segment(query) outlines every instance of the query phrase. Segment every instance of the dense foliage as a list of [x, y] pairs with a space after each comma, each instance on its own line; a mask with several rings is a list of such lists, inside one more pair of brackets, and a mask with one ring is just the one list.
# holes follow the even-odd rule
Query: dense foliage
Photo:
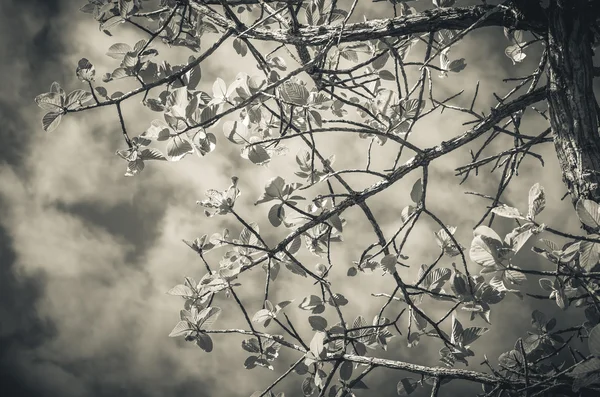
[[[591, 2], [532, 1], [537, 8], [520, 8], [520, 1], [461, 5], [452, 0], [390, 1], [384, 6], [393, 17], [378, 20], [356, 15], [359, 1], [313, 0], [88, 0], [81, 10], [92, 15], [107, 35], [117, 34], [122, 25], [144, 32], [148, 37], [135, 43], [114, 43], [106, 53], [120, 64], [97, 79], [94, 65], [83, 57], [75, 69], [83, 87], [66, 93], [58, 82], [35, 100], [46, 113], [41, 120], [45, 131], [54, 131], [64, 116], [105, 106], [115, 106], [125, 145], [117, 154], [127, 163], [125, 176], [138, 176], [149, 161], [179, 161], [194, 152], [206, 162], [228, 141], [239, 148], [241, 157], [253, 167], [268, 166], [277, 155], [295, 160], [295, 174], [283, 175], [276, 168], [270, 181], [251, 181], [264, 186], [254, 213], [267, 215], [271, 234], [281, 233], [278, 244], [268, 244], [256, 221], [237, 211], [236, 202], [241, 193], [236, 175], [226, 190], [209, 190], [199, 203], [206, 215], [230, 217], [240, 225], [239, 235], [227, 230], [186, 241], [206, 269], [199, 281], [188, 277], [168, 293], [183, 298], [184, 307], [170, 337], [182, 337], [211, 353], [215, 334], [242, 334], [246, 369], [280, 371], [281, 377], [252, 396], [274, 396], [284, 377], [300, 376], [303, 395], [351, 396], [367, 388], [366, 375], [380, 367], [399, 370], [397, 391], [401, 396], [429, 388], [433, 397], [449, 382], [460, 379], [482, 384], [481, 396], [593, 394], [600, 388], [600, 205], [565, 176], [579, 220], [588, 233], [572, 235], [538, 221], [548, 198], [539, 183], [530, 188], [526, 205], [518, 208], [504, 204], [503, 195], [525, 158], [541, 160], [534, 148], [554, 141], [560, 158], [560, 127], [549, 87], [556, 75], [561, 48], [554, 38], [553, 16], [573, 7], [592, 16], [585, 26], [589, 50], [596, 42], [597, 10]], [[465, 36], [492, 25], [505, 30], [505, 54], [515, 64], [525, 61], [529, 49], [541, 54], [537, 68], [527, 76], [508, 81], [511, 87], [492, 109], [476, 110], [479, 82], [471, 99], [462, 100], [463, 91], [439, 99], [432, 89], [468, 67], [467, 59], [453, 56], [452, 51]], [[491, 202], [488, 210], [474, 226], [473, 237], [466, 248], [454, 237], [456, 230], [435, 213], [436, 196], [428, 195], [431, 163], [469, 147], [471, 157], [455, 171], [465, 179], [486, 168], [501, 173], [495, 193], [471, 193]], [[537, 309], [531, 313], [531, 331], [496, 359], [485, 358], [477, 371], [460, 368], [487, 350], [477, 340], [493, 330], [491, 316], [510, 294], [556, 306], [570, 314], [558, 320]], [[373, 312], [350, 317], [344, 308], [358, 296], [344, 296], [332, 278], [333, 271], [366, 281], [374, 272], [390, 279], [392, 289], [371, 295]], [[387, 190], [411, 173], [421, 173], [406, 198], [413, 202], [396, 215], [394, 233], [383, 230], [367, 200]], [[469, 117], [464, 133], [426, 148], [410, 141], [423, 119], [440, 111]], [[221, 46], [231, 45], [240, 58], [251, 58], [256, 70], [240, 72], [234, 82], [203, 77], [201, 68]], [[343, 214], [351, 207], [359, 207], [372, 229], [374, 241], [365, 241], [352, 265], [331, 259], [344, 244], [343, 237], [362, 233]], [[405, 253], [410, 234], [424, 218], [437, 224], [433, 237], [440, 251], [427, 265]], [[366, 154], [350, 168], [335, 168], [335, 148], [318, 144], [322, 136], [334, 134], [342, 139], [363, 141]], [[393, 353], [392, 340], [413, 347], [422, 342], [439, 347], [440, 367], [409, 363]], [[135, 97], [158, 115], [139, 136], [132, 136], [120, 104]], [[256, 287], [244, 277], [257, 267], [265, 273], [261, 309], [252, 313], [238, 291]], [[271, 302], [280, 279], [307, 279], [304, 300]], [[247, 325], [242, 329], [221, 324], [219, 301], [234, 311], [233, 301]], [[163, 46], [177, 46], [191, 54], [186, 64], [174, 65], [159, 56]], [[387, 167], [379, 169], [371, 157], [377, 146], [395, 146]], [[520, 121], [531, 113], [545, 124], [538, 134], [523, 134]], [[545, 263], [521, 263], [515, 255], [527, 244]], [[491, 227], [498, 217], [510, 220], [512, 230], [502, 236]], [[138, 87], [126, 92], [118, 91], [121, 79], [136, 81]], [[290, 313], [299, 310], [309, 314], [304, 325]], [[548, 111], [531, 106], [549, 99]], [[349, 180], [356, 175], [363, 176], [361, 188]]]

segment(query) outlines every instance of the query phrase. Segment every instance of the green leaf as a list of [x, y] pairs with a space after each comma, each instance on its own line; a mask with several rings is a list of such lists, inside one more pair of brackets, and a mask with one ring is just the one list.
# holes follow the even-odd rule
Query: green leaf
[[576, 211], [579, 218], [582, 223], [589, 227], [593, 229], [598, 229], [600, 226], [600, 206], [593, 201], [589, 200], [585, 200], [579, 199], [576, 204]]

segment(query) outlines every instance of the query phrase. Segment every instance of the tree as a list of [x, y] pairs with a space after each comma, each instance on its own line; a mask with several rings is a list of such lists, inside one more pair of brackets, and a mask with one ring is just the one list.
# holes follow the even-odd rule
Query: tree
[[[88, 0], [81, 10], [93, 15], [108, 36], [124, 24], [148, 35], [136, 44], [114, 43], [106, 53], [121, 64], [101, 80], [114, 86], [123, 78], [138, 84], [128, 92], [112, 91], [97, 83], [93, 64], [83, 57], [75, 70], [85, 88], [66, 93], [57, 82], [35, 100], [47, 112], [42, 119], [44, 131], [54, 130], [65, 115], [114, 105], [126, 147], [116, 153], [127, 162], [126, 176], [138, 175], [150, 160], [178, 161], [190, 154], [217, 156], [221, 129], [228, 141], [239, 146], [243, 160], [258, 169], [297, 147], [295, 175], [280, 175], [275, 169], [255, 202], [258, 216], [268, 215], [269, 233], [260, 232], [258, 225], [235, 208], [242, 189], [236, 176], [226, 190], [208, 190], [206, 199], [198, 202], [208, 216], [225, 216], [237, 222], [242, 231], [235, 237], [227, 230], [185, 242], [198, 256], [206, 271], [199, 282], [188, 276], [168, 293], [184, 298], [184, 308], [170, 336], [184, 338], [211, 353], [214, 334], [243, 335], [242, 349], [248, 353], [244, 367], [277, 369], [282, 375], [253, 396], [283, 395], [282, 381], [299, 374], [304, 395], [351, 396], [366, 388], [367, 375], [379, 368], [398, 370], [397, 393], [440, 395], [456, 381], [465, 380], [482, 386], [481, 396], [522, 396], [593, 395], [600, 390], [600, 141], [598, 134], [600, 115], [592, 81], [600, 71], [593, 63], [594, 48], [600, 41], [600, 2], [589, 0], [504, 1], [498, 4], [455, 4], [455, 0], [411, 1], [392, 0], [378, 8], [394, 15], [384, 19], [355, 15], [359, 1], [313, 0]], [[473, 84], [473, 95], [463, 100], [464, 90], [440, 99], [432, 88], [454, 78], [468, 66], [465, 58], [452, 57], [466, 37], [485, 31], [503, 29], [508, 44], [504, 53], [515, 65], [537, 56], [537, 67], [526, 76], [507, 79], [508, 90], [491, 109], [476, 111], [480, 84]], [[463, 183], [482, 170], [499, 171], [495, 192], [464, 192], [490, 201], [474, 230], [468, 249], [454, 236], [457, 229], [435, 213], [444, 207], [432, 192], [431, 181], [439, 177], [432, 166], [456, 152], [471, 157], [455, 169]], [[504, 194], [526, 160], [544, 160], [534, 151], [553, 141], [564, 183], [583, 231], [573, 235], [538, 220], [546, 205], [546, 191], [538, 182], [530, 188], [525, 212], [507, 202]], [[496, 359], [485, 358], [475, 371], [459, 367], [474, 362], [475, 350], [486, 352], [477, 339], [490, 332], [492, 305], [499, 307], [511, 297], [542, 302], [544, 309], [531, 312], [531, 330]], [[211, 61], [219, 48], [231, 44], [240, 58], [251, 58], [258, 68], [228, 84], [222, 77], [210, 82], [201, 76], [201, 65]], [[369, 322], [364, 314], [348, 317], [353, 301], [370, 296], [343, 296], [340, 285], [331, 281], [336, 272], [368, 285], [368, 273], [383, 274], [389, 290], [371, 294]], [[464, 133], [427, 145], [416, 131], [426, 118], [444, 113], [466, 118]], [[414, 173], [420, 173], [409, 194], [412, 203], [391, 219], [377, 218], [371, 202], [391, 191]], [[337, 152], [344, 165], [338, 170], [319, 144], [327, 136], [364, 142], [366, 166]], [[131, 137], [122, 102], [141, 95], [143, 105], [160, 114], [141, 135]], [[425, 223], [434, 226], [438, 251], [427, 264], [409, 254], [409, 236]], [[441, 365], [425, 365], [405, 361], [393, 352], [402, 344], [414, 347], [421, 342], [438, 347]], [[309, 289], [301, 302], [273, 301], [280, 279], [304, 282]], [[265, 272], [260, 302], [247, 302], [240, 294], [257, 267]], [[183, 66], [158, 60], [163, 43], [194, 53]], [[341, 237], [361, 233], [365, 219], [375, 238], [359, 247], [345, 246]], [[239, 312], [245, 323], [240, 329], [219, 324], [220, 305]], [[340, 251], [358, 252], [352, 267], [334, 260]], [[527, 263], [520, 259], [526, 245], [546, 261]], [[566, 312], [555, 319], [546, 313], [555, 306]], [[166, 141], [166, 156], [155, 146]], [[308, 321], [297, 314], [298, 310], [308, 312]], [[352, 215], [351, 207], [361, 210], [361, 217]], [[542, 130], [531, 135], [522, 129]], [[326, 263], [310, 266], [316, 258]], [[491, 226], [509, 231], [499, 234]]]

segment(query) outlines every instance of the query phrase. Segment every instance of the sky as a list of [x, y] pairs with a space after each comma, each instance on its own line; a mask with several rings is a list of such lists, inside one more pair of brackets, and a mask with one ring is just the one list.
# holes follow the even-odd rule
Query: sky
[[[106, 108], [68, 116], [52, 134], [41, 131], [41, 113], [32, 100], [57, 80], [68, 90], [83, 88], [73, 72], [79, 58], [86, 57], [96, 66], [98, 76], [118, 65], [103, 53], [115, 42], [133, 43], [143, 36], [129, 29], [116, 29], [112, 38], [100, 33], [93, 18], [77, 10], [84, 2], [69, 0], [7, 0], [0, 2], [0, 182], [0, 392], [15, 396], [141, 396], [223, 396], [248, 395], [267, 386], [279, 373], [260, 369], [244, 370], [240, 338], [215, 338], [215, 351], [208, 355], [191, 344], [166, 337], [176, 322], [183, 302], [164, 293], [190, 275], [199, 280], [204, 270], [196, 255], [180, 241], [230, 228], [235, 235], [241, 229], [231, 220], [205, 217], [196, 203], [208, 188], [224, 189], [233, 175], [240, 177], [239, 212], [261, 226], [270, 242], [283, 235], [268, 226], [265, 207], [253, 206], [267, 180], [279, 174], [291, 176], [294, 170], [293, 153], [274, 160], [270, 168], [251, 165], [239, 157], [239, 151], [218, 134], [218, 149], [205, 158], [190, 157], [179, 163], [153, 163], [136, 178], [124, 178], [125, 163], [113, 153], [124, 147], [115, 110]], [[435, 93], [441, 98], [463, 88], [472, 94], [476, 80], [482, 81], [481, 109], [494, 105], [491, 92], [507, 92], [501, 78], [522, 75], [536, 66], [535, 55], [515, 67], [504, 55], [505, 42], [501, 30], [485, 29], [456, 47], [456, 56], [467, 58], [467, 70], [437, 84]], [[463, 150], [431, 165], [431, 208], [448, 224], [459, 226], [457, 238], [469, 247], [473, 226], [488, 203], [462, 193], [473, 190], [492, 195], [498, 177], [485, 173], [459, 186], [453, 169], [469, 160]], [[347, 313], [372, 318], [381, 303], [368, 296], [373, 292], [390, 292], [390, 280], [379, 276], [350, 280], [344, 276], [348, 267], [372, 237], [360, 212], [352, 208], [346, 215], [349, 223], [343, 249], [336, 250], [332, 285], [351, 300]], [[547, 223], [577, 233], [577, 222], [567, 201], [559, 201], [565, 191], [551, 145], [537, 151], [545, 155], [545, 168], [528, 159], [507, 195], [507, 201], [524, 210], [530, 185], [539, 181], [547, 191]], [[496, 357], [527, 331], [530, 313], [540, 303], [510, 297], [493, 313], [493, 330], [481, 338], [481, 353]], [[388, 192], [369, 201], [386, 234], [392, 231], [402, 208], [410, 203], [409, 190], [418, 175], [412, 174]], [[460, 133], [464, 119], [452, 113], [437, 113], [419, 127], [414, 139], [417, 144], [430, 145]], [[238, 72], [252, 70], [248, 61], [238, 59], [229, 44], [202, 67], [207, 90], [217, 76], [231, 83]], [[419, 265], [435, 258], [434, 224], [425, 220], [415, 230], [407, 251], [414, 260], [405, 277], [412, 280]], [[336, 167], [350, 166], [364, 157], [367, 142], [338, 135], [320, 141], [328, 154], [336, 153]], [[410, 351], [403, 337], [396, 337], [386, 355], [436, 365], [438, 345], [423, 343]], [[274, 287], [274, 300], [294, 299], [297, 304], [314, 289], [311, 283], [284, 276]], [[126, 123], [137, 136], [156, 118], [135, 99], [124, 106]], [[254, 270], [244, 281], [240, 294], [254, 312], [260, 308], [263, 275]], [[394, 395], [399, 374], [381, 370], [366, 382], [383, 395]], [[223, 299], [223, 324], [243, 326], [241, 314], [231, 302]], [[385, 17], [390, 5], [361, 3], [358, 13]], [[376, 148], [375, 166], [391, 160], [392, 148]], [[183, 62], [189, 54], [182, 49], [165, 50], [164, 55]], [[533, 135], [542, 125], [534, 118], [524, 122]], [[307, 317], [296, 309], [289, 314], [300, 322]], [[521, 259], [536, 264], [537, 258], [526, 252]], [[355, 186], [368, 186], [373, 180], [355, 180]], [[446, 390], [470, 390], [456, 383]], [[508, 223], [501, 223], [499, 231], [508, 232]], [[285, 363], [294, 357], [282, 355]]]

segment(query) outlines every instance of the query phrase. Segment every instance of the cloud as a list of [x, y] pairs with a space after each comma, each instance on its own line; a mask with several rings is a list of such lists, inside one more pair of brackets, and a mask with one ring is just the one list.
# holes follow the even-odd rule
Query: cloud
[[[292, 175], [294, 154], [304, 145], [292, 142], [289, 154], [275, 159], [269, 168], [251, 166], [239, 158], [239, 150], [219, 136], [218, 152], [204, 158], [191, 158], [177, 164], [150, 164], [139, 178], [123, 179], [125, 163], [113, 154], [123, 143], [116, 113], [110, 108], [67, 116], [57, 131], [43, 135], [32, 99], [56, 79], [69, 89], [81, 88], [73, 73], [77, 60], [84, 56], [94, 63], [99, 73], [115, 67], [117, 63], [103, 55], [113, 41], [134, 42], [141, 36], [124, 27], [116, 40], [98, 33], [94, 22], [78, 12], [71, 1], [3, 3], [6, 8], [0, 28], [0, 58], [10, 60], [0, 66], [5, 77], [0, 95], [0, 138], [7, 144], [0, 145], [0, 284], [0, 342], [0, 369], [9, 374], [1, 383], [23, 388], [16, 395], [106, 396], [110, 395], [139, 396], [188, 395], [227, 396], [260, 389], [279, 374], [259, 370], [247, 371], [241, 366], [245, 356], [240, 347], [242, 337], [215, 336], [215, 351], [208, 356], [192, 345], [166, 337], [178, 319], [181, 301], [164, 293], [185, 276], [202, 277], [205, 265], [180, 241], [219, 231], [228, 226], [236, 236], [241, 227], [221, 218], [206, 219], [195, 203], [208, 188], [224, 189], [234, 174], [240, 177], [239, 213], [247, 220], [257, 220], [271, 242], [283, 234], [272, 230], [265, 219], [268, 206], [253, 206], [268, 179], [277, 174]], [[370, 224], [357, 207], [343, 213], [350, 223], [345, 243], [333, 249], [332, 288], [349, 298], [347, 322], [361, 314], [370, 322], [383, 303], [369, 294], [394, 290], [389, 278], [374, 275], [349, 279], [345, 271], [373, 239]], [[435, 200], [431, 205], [446, 223], [462, 226], [457, 235], [466, 247], [470, 243], [474, 209], [482, 209], [488, 204], [462, 194], [466, 188], [454, 185], [453, 168], [465, 162], [465, 152], [457, 153], [431, 165], [432, 188], [429, 193]], [[512, 297], [493, 314], [494, 330], [482, 338], [490, 357], [500, 352], [528, 327], [528, 312], [514, 321], [523, 303]], [[387, 237], [395, 233], [401, 209], [410, 203], [409, 189], [418, 177], [417, 172], [381, 196], [367, 200]], [[418, 226], [405, 247], [413, 268], [402, 270], [401, 277], [412, 282], [421, 260], [434, 259], [438, 250], [432, 234], [440, 227], [427, 220]], [[327, 153], [337, 151], [336, 167], [355, 165], [356, 159], [366, 160], [366, 141], [343, 135], [316, 137]], [[309, 281], [294, 277], [282, 269], [280, 279], [270, 287], [272, 301], [294, 298], [296, 305], [310, 293], [321, 294]], [[467, 71], [438, 90], [449, 93], [471, 83], [478, 73], [509, 73], [483, 50], [471, 59]], [[415, 141], [429, 145], [463, 131], [462, 120], [455, 116], [451, 124], [435, 116], [415, 130]], [[229, 46], [218, 53], [220, 62], [207, 63], [202, 72], [207, 82], [221, 75], [230, 83], [240, 70], [255, 70], [251, 61], [225, 62], [236, 57]], [[260, 306], [264, 290], [264, 271], [256, 268], [243, 278], [238, 294], [248, 305], [250, 317]], [[388, 355], [437, 363], [437, 347], [426, 342], [411, 350], [405, 347], [405, 336], [397, 337]], [[123, 108], [131, 135], [140, 134], [159, 114], [146, 111], [134, 100]], [[220, 325], [247, 327], [242, 314], [232, 299], [218, 298], [217, 303], [225, 308]], [[391, 145], [373, 148], [373, 164], [391, 166], [397, 147]], [[525, 181], [511, 192], [524, 206], [526, 190], [539, 176], [530, 172], [521, 177]], [[290, 318], [303, 323], [300, 330], [307, 339], [311, 336], [306, 313], [290, 309]], [[468, 184], [469, 189], [490, 192], [497, 180], [489, 178]], [[553, 198], [558, 196], [557, 176], [540, 176]], [[368, 384], [397, 382], [396, 374], [384, 372]], [[370, 186], [372, 179], [350, 178], [355, 191]], [[301, 258], [312, 266], [327, 259], [303, 254]], [[439, 304], [430, 311], [440, 318], [448, 308]], [[210, 253], [208, 259], [214, 268], [220, 257]], [[169, 54], [186, 60], [175, 49]], [[552, 211], [558, 213], [566, 207], [558, 205]]]

